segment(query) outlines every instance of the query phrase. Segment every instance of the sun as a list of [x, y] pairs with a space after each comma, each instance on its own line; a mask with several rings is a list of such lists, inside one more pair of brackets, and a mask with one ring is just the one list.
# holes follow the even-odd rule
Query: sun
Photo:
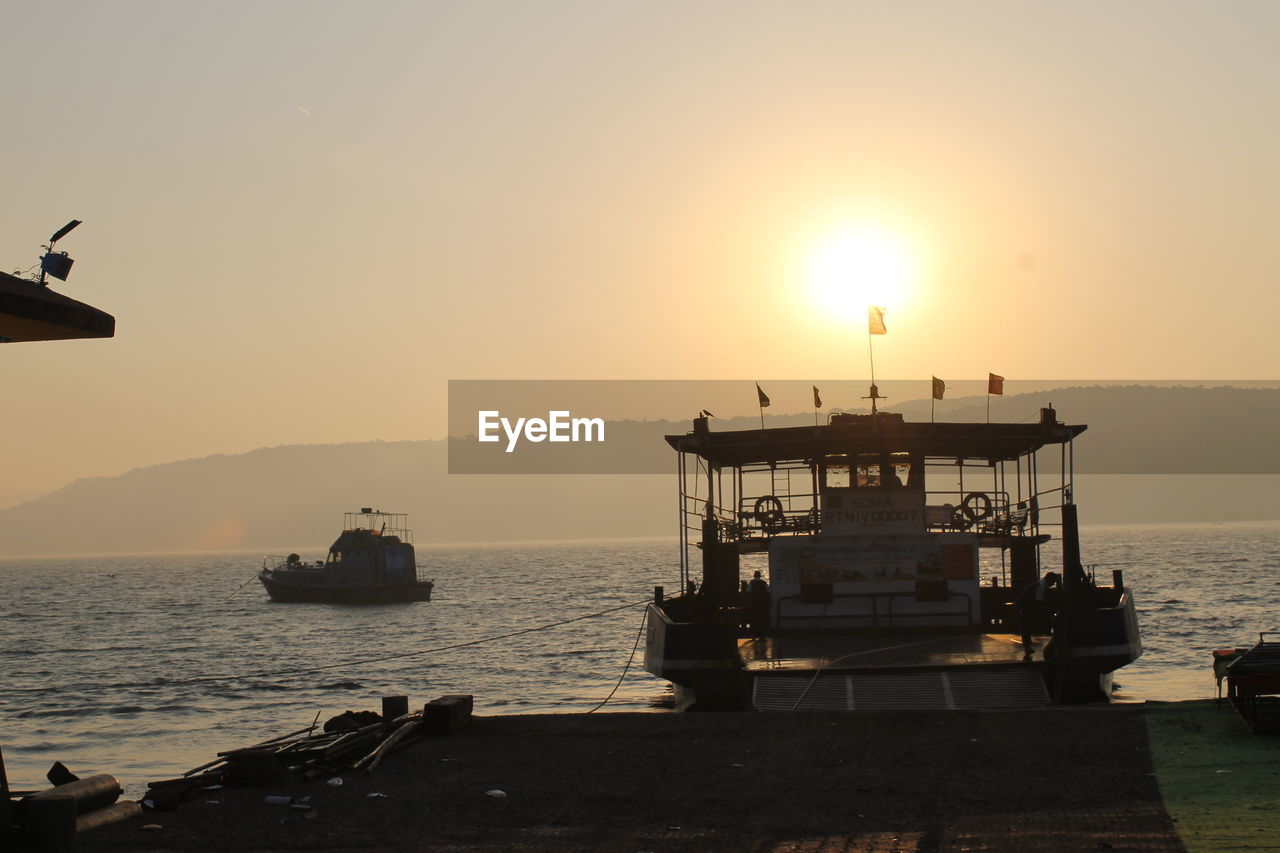
[[822, 310], [849, 319], [865, 317], [868, 306], [899, 307], [906, 301], [916, 271], [913, 254], [905, 239], [898, 233], [878, 226], [856, 225], [834, 232], [816, 246], [808, 258], [807, 279], [815, 301]]

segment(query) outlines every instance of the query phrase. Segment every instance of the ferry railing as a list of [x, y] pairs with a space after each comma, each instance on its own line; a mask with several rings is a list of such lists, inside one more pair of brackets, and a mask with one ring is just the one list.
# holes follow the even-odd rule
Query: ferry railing
[[320, 560], [312, 561], [300, 561], [290, 564], [287, 557], [282, 555], [266, 555], [263, 560], [263, 569], [272, 571], [292, 566], [298, 568], [310, 568], [323, 567], [324, 562]]
[[[1035, 535], [1040, 527], [1061, 527], [1061, 522], [1056, 519], [1064, 503], [1034, 503], [1028, 500], [1016, 501], [1007, 494], [985, 492], [991, 500], [990, 509], [973, 519], [965, 513], [962, 504], [966, 493], [950, 490], [927, 492], [924, 529], [929, 532], [972, 532], [1009, 535]], [[815, 507], [758, 512], [740, 507], [753, 505], [751, 499], [736, 509], [716, 505], [712, 510], [720, 529], [722, 541], [742, 541], [754, 538], [821, 532], [821, 512]], [[681, 530], [695, 541], [702, 536], [702, 524], [706, 517], [706, 499], [682, 494], [679, 523]], [[1037, 493], [1036, 497], [1054, 495], [1054, 490]]]
[[[381, 535], [396, 536], [403, 542], [412, 544], [412, 530], [407, 527], [407, 513], [386, 513], [374, 511], [375, 512], [352, 512], [344, 513], [344, 530], [365, 529], [373, 530]], [[365, 522], [370, 526], [361, 528]]]
[[[1041, 525], [1058, 526], [1044, 518], [1045, 514], [1059, 510], [1063, 504], [1036, 505], [1029, 501], [1015, 501], [1006, 493], [983, 492], [991, 501], [989, 509], [972, 519], [963, 510], [963, 499], [970, 493], [953, 490], [934, 490], [926, 493], [925, 529], [930, 532], [962, 532], [969, 531], [1015, 535], [1034, 532]], [[813, 505], [756, 512], [753, 507], [758, 498], [749, 497], [739, 501], [737, 507], [713, 506], [712, 511], [720, 527], [723, 541], [741, 541], [757, 537], [821, 532], [821, 512]], [[706, 503], [703, 497], [681, 494], [680, 529], [699, 538], [706, 515]]]
[[[1035, 510], [1024, 502], [1014, 501], [1006, 491], [954, 490], [926, 490], [926, 529], [932, 532], [962, 532], [972, 530], [985, 533], [1009, 533], [1016, 530], [1020, 532], [1036, 525]], [[983, 494], [987, 501], [980, 515], [974, 511], [966, 512], [965, 503], [971, 494]]]

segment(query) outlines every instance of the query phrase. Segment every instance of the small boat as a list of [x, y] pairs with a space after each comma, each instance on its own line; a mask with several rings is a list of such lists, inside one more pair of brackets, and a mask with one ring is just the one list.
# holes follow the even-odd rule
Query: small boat
[[[871, 415], [833, 414], [825, 425], [712, 432], [705, 416], [695, 419], [692, 432], [665, 438], [678, 455], [681, 568], [679, 594], [666, 597], [659, 586], [649, 607], [645, 668], [673, 684], [681, 709], [734, 710], [952, 708], [1033, 706], [1110, 699], [1112, 673], [1142, 654], [1133, 594], [1117, 570], [1107, 585], [1081, 564], [1073, 472], [1073, 442], [1087, 427], [1061, 423], [1052, 408], [1043, 409], [1038, 423], [913, 423], [873, 407]], [[1045, 574], [1040, 548], [1056, 537], [1062, 574]]]
[[318, 602], [350, 604], [430, 601], [434, 581], [419, 577], [411, 532], [407, 526], [407, 513], [385, 513], [365, 506], [358, 512], [345, 513], [343, 531], [330, 547], [327, 559], [310, 563], [302, 561], [298, 554], [265, 557], [259, 579], [273, 600], [288, 602]]
[[[1228, 684], [1228, 696], [1236, 711], [1255, 733], [1274, 733], [1280, 731], [1280, 640], [1274, 639], [1278, 632], [1260, 632], [1258, 644], [1249, 649], [1236, 649], [1229, 652], [1215, 652], [1215, 674], [1223, 670]], [[1230, 655], [1230, 660], [1222, 670], [1217, 665], [1220, 657], [1226, 658]]]

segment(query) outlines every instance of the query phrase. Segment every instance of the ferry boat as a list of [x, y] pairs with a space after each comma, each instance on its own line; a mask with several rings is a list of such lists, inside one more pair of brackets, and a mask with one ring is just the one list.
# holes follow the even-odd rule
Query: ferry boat
[[[681, 564], [680, 593], [669, 598], [659, 586], [648, 609], [645, 668], [673, 684], [680, 709], [737, 710], [945, 708], [1009, 707], [1109, 700], [1112, 672], [1137, 659], [1142, 650], [1132, 592], [1117, 570], [1106, 584], [1082, 566], [1073, 486], [1074, 441], [1087, 427], [1060, 423], [1053, 408], [1041, 409], [1039, 423], [911, 423], [898, 414], [874, 410], [869, 414], [833, 414], [823, 425], [712, 432], [706, 417], [694, 419], [692, 433], [665, 437], [678, 456]], [[1060, 567], [1057, 588], [1036, 587], [1048, 571], [1052, 550]]]
[[272, 599], [287, 602], [380, 603], [430, 600], [434, 582], [419, 576], [411, 533], [405, 513], [386, 513], [365, 506], [358, 512], [345, 512], [343, 531], [331, 546], [326, 561], [303, 562], [297, 554], [266, 557], [258, 577]]

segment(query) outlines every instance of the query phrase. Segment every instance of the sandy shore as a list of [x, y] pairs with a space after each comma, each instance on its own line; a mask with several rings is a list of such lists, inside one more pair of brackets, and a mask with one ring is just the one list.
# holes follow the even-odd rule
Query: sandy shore
[[[1020, 711], [750, 714], [622, 714], [479, 717], [461, 735], [424, 739], [390, 758], [375, 774], [349, 773], [340, 788], [321, 782], [206, 792], [172, 812], [159, 812], [82, 836], [79, 850], [348, 850], [533, 851], [944, 851], [1183, 850], [1161, 802], [1152, 768], [1142, 708], [1131, 706]], [[267, 795], [310, 796], [313, 816], [263, 801]]]
[[1163, 800], [1183, 842], [1192, 853], [1219, 853], [1223, 851], [1272, 851], [1280, 849], [1280, 813], [1275, 806], [1280, 784], [1280, 736], [1253, 734], [1226, 702], [1219, 706], [1212, 701], [1148, 703], [1145, 714], [1152, 755]]

